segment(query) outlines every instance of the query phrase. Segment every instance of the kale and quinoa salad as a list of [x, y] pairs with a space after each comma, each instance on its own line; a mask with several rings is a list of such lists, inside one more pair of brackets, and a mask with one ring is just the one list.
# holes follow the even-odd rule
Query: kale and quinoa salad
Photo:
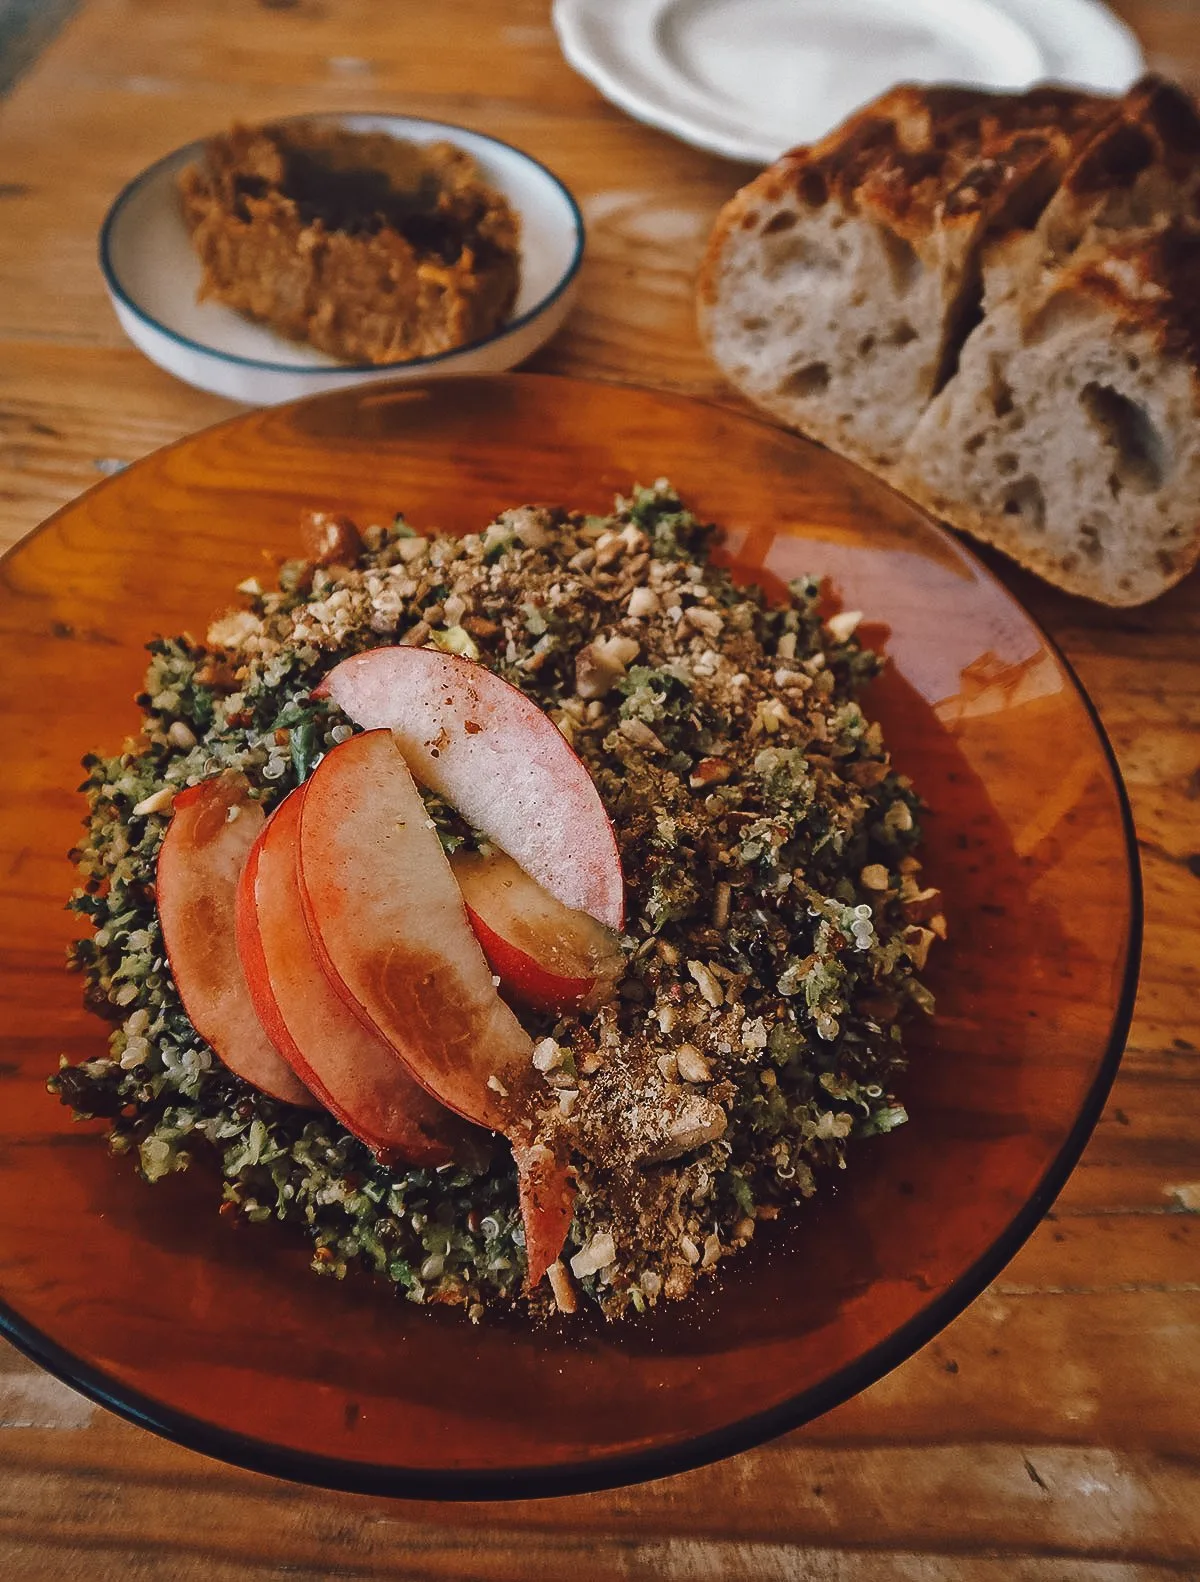
[[[313, 1243], [313, 1269], [337, 1277], [364, 1266], [415, 1302], [461, 1304], [476, 1322], [494, 1305], [547, 1310], [594, 1302], [612, 1319], [682, 1296], [765, 1223], [815, 1193], [854, 1140], [889, 1131], [907, 1118], [897, 1093], [906, 1018], [933, 1009], [920, 975], [932, 941], [947, 932], [938, 892], [921, 881], [917, 796], [857, 700], [881, 661], [855, 641], [856, 613], [819, 618], [817, 582], [799, 579], [779, 605], [735, 581], [709, 557], [720, 533], [697, 520], [662, 479], [599, 517], [529, 505], [504, 512], [477, 535], [421, 537], [400, 518], [384, 529], [314, 514], [304, 530], [309, 558], [284, 563], [275, 591], [243, 582], [244, 607], [215, 619], [203, 643], [188, 635], [155, 639], [143, 695], [144, 733], [115, 757], [86, 757], [89, 818], [77, 853], [83, 883], [69, 904], [95, 928], [72, 949], [89, 1005], [113, 1023], [109, 1055], [59, 1069], [49, 1086], [79, 1116], [107, 1119], [111, 1145], [152, 1183], [203, 1158], [220, 1177], [223, 1215], [294, 1223]], [[611, 998], [589, 1011], [519, 1012], [579, 1186], [573, 1222], [555, 1278], [528, 1294], [515, 1168], [506, 1147], [470, 1164], [423, 1170], [381, 1161], [329, 1115], [271, 1100], [225, 1069], [188, 1022], [164, 956], [155, 904], [155, 863], [176, 792], [230, 768], [241, 772], [267, 812], [357, 727], [312, 691], [335, 663], [362, 650], [395, 643], [429, 645], [481, 662], [537, 702], [589, 769], [616, 831], [627, 890], [622, 972]], [[429, 792], [427, 808], [448, 853], [481, 838]]]

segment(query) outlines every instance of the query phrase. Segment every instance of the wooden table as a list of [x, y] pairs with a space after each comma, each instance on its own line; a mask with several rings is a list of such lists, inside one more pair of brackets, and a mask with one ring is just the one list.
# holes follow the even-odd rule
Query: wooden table
[[[993, 1287], [924, 1351], [854, 1401], [787, 1438], [719, 1466], [631, 1490], [553, 1502], [447, 1507], [325, 1494], [226, 1467], [156, 1439], [88, 1403], [0, 1347], [0, 1575], [10, 1579], [299, 1577], [787, 1579], [966, 1578], [973, 1582], [1119, 1582], [1200, 1574], [1200, 575], [1147, 609], [1120, 615], [1082, 605], [1001, 569], [1076, 665], [1110, 732], [1134, 803], [1147, 885], [1146, 955], [1138, 1010], [1120, 1078], [1087, 1152], [1052, 1214]], [[0, 107], [0, 548], [108, 470], [235, 410], [170, 379], [126, 344], [107, 305], [95, 260], [95, 233], [117, 188], [163, 151], [236, 118], [329, 108], [401, 110], [466, 123], [521, 145], [551, 165], [579, 195], [591, 231], [579, 303], [565, 331], [533, 366], [723, 397], [693, 334], [690, 279], [714, 213], [749, 173], [643, 128], [607, 105], [560, 60], [543, 0], [203, 0], [89, 0]], [[1200, 8], [1183, 0], [1121, 0], [1155, 64], [1200, 88]]]

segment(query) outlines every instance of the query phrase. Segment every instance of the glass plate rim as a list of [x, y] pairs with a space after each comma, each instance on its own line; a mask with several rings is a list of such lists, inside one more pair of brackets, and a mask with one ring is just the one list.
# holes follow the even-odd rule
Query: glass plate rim
[[[852, 1398], [908, 1359], [970, 1305], [1028, 1240], [1066, 1183], [1094, 1130], [1119, 1069], [1134, 1011], [1141, 959], [1144, 907], [1142, 875], [1132, 809], [1112, 744], [1090, 695], [1057, 642], [968, 546], [923, 512], [924, 525], [1018, 607], [1061, 666], [1096, 736], [1115, 795], [1125, 849], [1129, 910], [1124, 968], [1104, 1052], [1074, 1122], [1035, 1189], [994, 1241], [945, 1291], [875, 1346], [817, 1384], [765, 1410], [679, 1442], [595, 1459], [506, 1470], [490, 1468], [428, 1469], [316, 1455], [224, 1428], [170, 1407], [123, 1383], [62, 1347], [0, 1299], [0, 1335], [31, 1360], [93, 1402], [175, 1444], [247, 1470], [339, 1492], [452, 1502], [511, 1500], [594, 1493], [675, 1475], [730, 1457], [797, 1428]], [[765, 421], [716, 401], [650, 387], [542, 373], [470, 375], [470, 382], [550, 381], [634, 390], [673, 402], [694, 403], [752, 423]], [[82, 494], [62, 506], [0, 556], [0, 568], [78, 503]], [[204, 435], [241, 422], [250, 414], [239, 413], [148, 453], [158, 457]], [[305, 397], [272, 410], [277, 411], [345, 397], [345, 390]], [[97, 482], [85, 495], [119, 485], [121, 473]], [[389, 380], [390, 386], [411, 393], [413, 385]]]

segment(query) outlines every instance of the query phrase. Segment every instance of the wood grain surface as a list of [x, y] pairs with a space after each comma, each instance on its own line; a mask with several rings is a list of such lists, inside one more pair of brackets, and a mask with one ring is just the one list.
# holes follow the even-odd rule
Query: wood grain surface
[[[171, 1446], [94, 1408], [8, 1350], [0, 1350], [0, 1576], [13, 1579], [454, 1578], [738, 1578], [1008, 1582], [1126, 1582], [1200, 1575], [1200, 576], [1144, 610], [1114, 614], [1060, 596], [993, 562], [1050, 631], [1089, 688], [1116, 749], [1133, 801], [1145, 869], [1147, 920], [1144, 976], [1130, 1046], [1111, 1101], [1082, 1162], [1051, 1215], [995, 1285], [929, 1347], [864, 1394], [801, 1432], [719, 1466], [626, 1491], [553, 1502], [445, 1507], [325, 1494], [233, 1470]], [[163, 375], [122, 340], [95, 266], [95, 232], [117, 188], [163, 151], [234, 119], [313, 109], [389, 109], [461, 121], [517, 143], [548, 163], [579, 195], [590, 229], [579, 302], [564, 332], [533, 366], [728, 399], [695, 343], [690, 278], [716, 209], [750, 173], [643, 128], [603, 102], [559, 57], [542, 0], [109, 0], [87, 0], [0, 107], [0, 545], [9, 544], [112, 467], [236, 410]], [[1200, 9], [1185, 0], [1120, 0], [1154, 64], [1200, 89]]]

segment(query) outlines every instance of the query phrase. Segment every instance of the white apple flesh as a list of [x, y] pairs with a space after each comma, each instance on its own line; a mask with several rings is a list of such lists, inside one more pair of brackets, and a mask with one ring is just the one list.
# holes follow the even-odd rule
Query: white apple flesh
[[471, 924], [505, 993], [523, 1005], [552, 1013], [600, 1003], [610, 992], [624, 962], [616, 935], [585, 912], [567, 907], [502, 852], [492, 850], [489, 854], [457, 852], [449, 860], [462, 893]]
[[444, 797], [462, 816], [568, 908], [584, 911], [614, 931], [623, 922], [624, 886], [614, 830], [589, 773], [555, 725], [532, 700], [480, 664], [441, 651], [402, 645], [377, 649], [345, 659], [326, 676], [314, 695], [328, 698], [361, 727], [391, 730], [415, 779]]
[[237, 944], [254, 1006], [269, 1037], [300, 1078], [344, 1126], [381, 1157], [429, 1168], [447, 1164], [475, 1145], [468, 1127], [413, 1080], [397, 1052], [350, 1010], [328, 980], [313, 949], [304, 920], [297, 874], [297, 851], [303, 787], [285, 798], [259, 833], [242, 872], [238, 890]]
[[238, 956], [235, 935], [236, 894], [240, 873], [265, 819], [261, 806], [250, 798], [244, 777], [227, 771], [177, 794], [157, 860], [156, 898], [163, 941], [175, 984], [192, 1025], [227, 1068], [271, 1097], [301, 1106], [316, 1107], [316, 1101], [270, 1040], [258, 1019]]

